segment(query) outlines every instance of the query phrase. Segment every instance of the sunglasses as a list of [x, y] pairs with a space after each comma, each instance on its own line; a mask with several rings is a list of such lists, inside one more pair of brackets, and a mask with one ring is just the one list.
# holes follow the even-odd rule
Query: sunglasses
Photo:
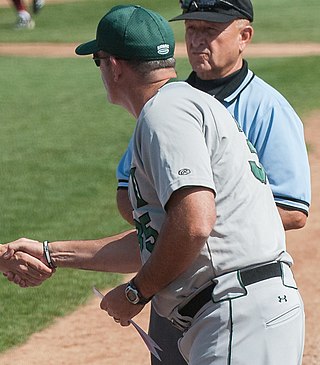
[[99, 67], [100, 67], [101, 63], [101, 60], [104, 59], [109, 59], [109, 55], [108, 57], [99, 57], [97, 54], [93, 54], [93, 58], [92, 58], [95, 63], [96, 66]]
[[222, 7], [231, 8], [236, 10], [250, 19], [252, 17], [249, 13], [233, 4], [225, 0], [192, 0], [194, 1], [188, 0], [180, 0], [180, 4], [182, 9], [183, 9], [183, 13], [188, 13], [200, 11], [201, 12], [207, 12], [214, 11], [214, 9], [218, 7]]

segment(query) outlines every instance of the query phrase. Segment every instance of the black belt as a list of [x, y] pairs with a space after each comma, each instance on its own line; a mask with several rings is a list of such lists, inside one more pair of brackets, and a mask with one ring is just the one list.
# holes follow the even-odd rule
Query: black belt
[[[268, 264], [250, 269], [240, 270], [239, 271], [240, 276], [242, 284], [245, 286], [268, 279], [274, 277], [278, 277], [282, 275], [281, 264], [279, 261], [274, 263]], [[178, 311], [181, 315], [190, 317], [194, 317], [197, 312], [208, 302], [212, 299], [212, 293], [214, 288], [216, 284], [213, 283], [198, 294], [193, 298], [183, 307]]]

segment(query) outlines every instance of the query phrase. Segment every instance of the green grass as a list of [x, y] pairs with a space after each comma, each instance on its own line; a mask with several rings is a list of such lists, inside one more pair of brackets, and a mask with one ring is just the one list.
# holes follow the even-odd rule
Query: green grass
[[[0, 352], [22, 343], [26, 341], [31, 334], [37, 332], [50, 324], [56, 318], [71, 312], [80, 305], [85, 303], [88, 297], [92, 295], [91, 286], [96, 285], [102, 288], [115, 285], [120, 281], [116, 275], [89, 272], [81, 273], [76, 270], [68, 270], [64, 269], [57, 272], [53, 278], [43, 284], [38, 288], [22, 289], [6, 283], [4, 279], [0, 279], [0, 291], [1, 295], [0, 312]], [[100, 310], [98, 300], [97, 302], [97, 310]]]
[[[119, 108], [107, 105], [98, 69], [87, 59], [72, 60], [0, 58], [0, 113], [1, 117], [0, 134], [1, 177], [0, 182], [0, 221], [1, 227], [0, 242], [6, 242], [24, 236], [40, 240], [49, 240], [79, 238], [87, 239], [105, 236], [128, 228], [116, 211], [115, 194], [116, 187], [115, 168], [134, 126], [131, 117], [124, 113], [119, 124]], [[24, 341], [30, 334], [47, 325], [57, 316], [70, 312], [92, 295], [91, 287], [94, 283], [101, 288], [112, 286], [119, 280], [119, 276], [76, 270], [58, 270], [57, 275], [37, 289], [24, 290], [7, 283], [4, 278], [0, 280], [0, 351]]]
[[[35, 16], [36, 28], [32, 31], [14, 31], [12, 28], [15, 21], [15, 13], [13, 8], [0, 8], [0, 42], [81, 42], [94, 37], [97, 23], [102, 16], [114, 5], [120, 2], [113, 0], [78, 0], [62, 4], [47, 4], [40, 14]], [[320, 0], [253, 0], [255, 15], [254, 26], [256, 31], [253, 42], [319, 42], [320, 34], [319, 16], [320, 12]], [[177, 1], [167, 0], [160, 1], [146, 0], [141, 0], [137, 3], [159, 12], [166, 18], [170, 19], [181, 12]], [[184, 41], [184, 27], [182, 21], [171, 23], [178, 41]], [[121, 4], [132, 4], [131, 0], [122, 0]]]
[[319, 42], [320, 38], [320, 25], [319, 21], [320, 7], [320, 2], [316, 0], [252, 0], [255, 11], [254, 27], [255, 29], [254, 42]]
[[[62, 60], [50, 59], [42, 60], [36, 59], [0, 58], [2, 71], [0, 77], [1, 88], [3, 95], [1, 108], [2, 122], [0, 126], [1, 160], [1, 191], [0, 200], [2, 208], [1, 215], [1, 231], [2, 241], [13, 238], [12, 233], [19, 229], [21, 235], [32, 235], [36, 233], [49, 239], [74, 236], [80, 228], [83, 239], [91, 234], [93, 224], [97, 235], [109, 232], [118, 224], [119, 217], [106, 216], [107, 208], [115, 209], [114, 191], [116, 187], [115, 172], [116, 162], [124, 148], [122, 138], [126, 139], [134, 127], [130, 117], [126, 115], [124, 122], [114, 130], [112, 126], [117, 123], [118, 107], [106, 107], [106, 98], [100, 83], [99, 71], [89, 59]], [[52, 212], [65, 224], [65, 231], [58, 230]], [[28, 215], [21, 211], [21, 205], [28, 206]], [[99, 195], [99, 203], [91, 199]], [[8, 211], [8, 194], [10, 194], [10, 208]], [[99, 219], [91, 214], [98, 211]], [[112, 224], [106, 222], [110, 218]]]

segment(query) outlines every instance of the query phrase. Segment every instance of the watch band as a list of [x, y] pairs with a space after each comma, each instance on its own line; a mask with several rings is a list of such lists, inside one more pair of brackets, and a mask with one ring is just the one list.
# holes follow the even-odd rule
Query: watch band
[[146, 305], [152, 298], [153, 297], [147, 298], [143, 297], [137, 288], [134, 282], [134, 279], [133, 279], [127, 284], [127, 288], [129, 286], [136, 291], [137, 295], [139, 299], [139, 301], [135, 304], [139, 304]]

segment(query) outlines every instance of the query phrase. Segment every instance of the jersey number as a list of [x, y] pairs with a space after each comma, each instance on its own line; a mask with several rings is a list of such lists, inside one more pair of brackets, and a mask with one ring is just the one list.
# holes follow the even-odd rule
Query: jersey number
[[[155, 229], [150, 226], [151, 219], [149, 213], [146, 213], [140, 216], [138, 220], [134, 220], [137, 231], [138, 239], [141, 252], [144, 247], [151, 253], [153, 249], [159, 234]], [[133, 187], [138, 209], [148, 204], [142, 197], [135, 174], [136, 168], [131, 168], [130, 174], [132, 181]]]
[[139, 220], [134, 220], [137, 231], [138, 239], [140, 247], [140, 251], [142, 251], [144, 247], [144, 243], [145, 244], [145, 248], [151, 253], [153, 250], [155, 244], [158, 237], [158, 232], [148, 224], [152, 221], [151, 220], [149, 214], [150, 213], [146, 213], [139, 217]]
[[[260, 164], [258, 164], [254, 161], [249, 161], [251, 171], [255, 177], [256, 178], [262, 183], [266, 184], [267, 180], [266, 177], [266, 173], [262, 165]], [[247, 144], [251, 153], [253, 153], [257, 155], [257, 152], [255, 148], [251, 142], [246, 138]], [[240, 125], [234, 117], [234, 120], [238, 128], [239, 132], [244, 133]]]
[[[267, 179], [266, 178], [266, 173], [262, 165], [259, 164], [259, 165], [254, 161], [249, 161], [250, 166], [253, 174], [259, 181], [265, 184], [266, 184]], [[257, 154], [256, 150], [250, 141], [247, 138], [247, 143], [249, 147], [251, 153]]]
[[142, 197], [135, 175], [136, 168], [135, 167], [130, 169], [130, 175], [132, 182], [134, 192], [136, 199], [137, 204], [137, 208], [140, 208], [148, 204]]

